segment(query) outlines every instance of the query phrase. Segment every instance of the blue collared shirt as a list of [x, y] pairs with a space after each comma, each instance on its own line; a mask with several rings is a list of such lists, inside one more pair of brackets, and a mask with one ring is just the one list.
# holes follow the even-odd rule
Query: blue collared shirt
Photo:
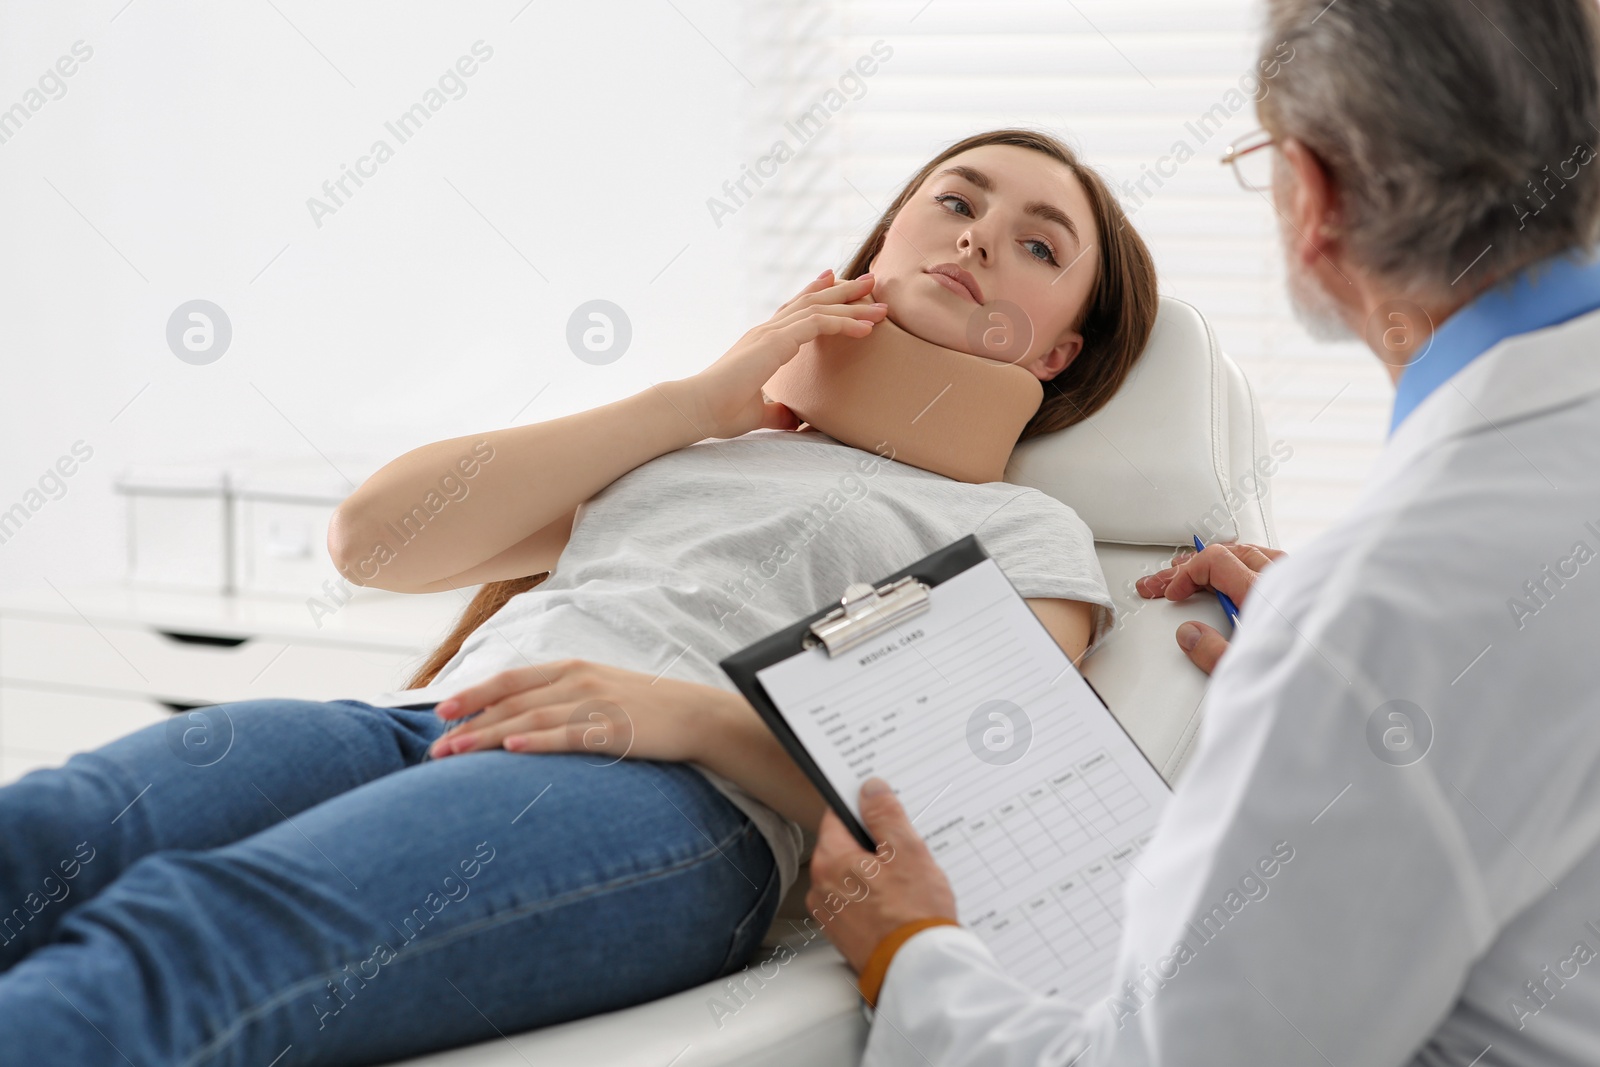
[[1420, 356], [1406, 366], [1398, 383], [1390, 427], [1390, 435], [1419, 403], [1470, 362], [1508, 337], [1549, 327], [1600, 308], [1600, 261], [1577, 251], [1569, 251], [1539, 261], [1480, 294], [1446, 319], [1435, 331], [1431, 343]]

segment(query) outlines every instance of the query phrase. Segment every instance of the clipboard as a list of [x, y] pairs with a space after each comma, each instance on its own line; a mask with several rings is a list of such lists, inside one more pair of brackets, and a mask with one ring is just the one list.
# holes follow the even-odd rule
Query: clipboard
[[722, 660], [721, 665], [864, 850], [877, 846], [857, 815], [851, 786], [875, 775], [888, 780], [954, 891], [960, 922], [979, 936], [1008, 972], [1043, 995], [1064, 995], [1079, 1004], [1102, 995], [1114, 972], [1126, 883], [1155, 831], [1172, 789], [973, 534], [873, 583], [852, 583], [839, 601]]
[[[756, 675], [765, 668], [820, 646], [835, 656], [922, 614], [928, 609], [931, 589], [991, 558], [975, 534], [970, 534], [876, 582], [851, 584], [839, 601], [721, 660], [719, 665], [757, 711], [797, 765], [801, 768], [859, 844], [870, 852], [878, 846], [806, 748]], [[1089, 690], [1109, 713], [1103, 697], [1089, 685]]]

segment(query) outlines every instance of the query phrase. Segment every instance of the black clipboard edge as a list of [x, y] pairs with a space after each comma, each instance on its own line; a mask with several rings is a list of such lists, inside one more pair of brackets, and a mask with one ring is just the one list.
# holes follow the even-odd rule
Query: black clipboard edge
[[[814, 623], [839, 606], [837, 599], [811, 615], [721, 660], [718, 665], [757, 711], [797, 765], [803, 771], [859, 844], [868, 851], [876, 851], [877, 845], [834, 788], [757, 678], [756, 672], [801, 652], [801, 640]], [[990, 558], [975, 534], [970, 534], [892, 574], [872, 583], [875, 588], [911, 575], [932, 587]]]

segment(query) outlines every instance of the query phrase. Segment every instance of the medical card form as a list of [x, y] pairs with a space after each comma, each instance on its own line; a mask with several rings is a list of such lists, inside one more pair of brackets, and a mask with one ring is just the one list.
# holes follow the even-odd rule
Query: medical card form
[[[864, 846], [871, 847], [857, 809], [860, 783], [874, 775], [887, 779], [953, 885], [960, 921], [984, 940], [1009, 973], [1041, 992], [1085, 1002], [1106, 995], [1120, 937], [1123, 883], [1140, 875], [1137, 861], [1170, 790], [975, 538], [968, 536], [874, 587], [852, 586], [840, 605], [743, 650], [722, 663]], [[853, 622], [857, 633], [840, 635]]]

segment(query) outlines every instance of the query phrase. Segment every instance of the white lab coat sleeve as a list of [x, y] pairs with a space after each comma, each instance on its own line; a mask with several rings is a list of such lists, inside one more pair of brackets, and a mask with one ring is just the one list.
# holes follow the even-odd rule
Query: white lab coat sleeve
[[1060, 998], [1042, 998], [1007, 975], [980, 939], [966, 928], [943, 926], [922, 931], [903, 944], [892, 960], [877, 1006], [863, 1067], [914, 1067], [981, 1064], [985, 1067], [1027, 1067], [1046, 1062], [1068, 1063], [1082, 1051], [1081, 1010]]
[[972, 933], [934, 928], [903, 945], [886, 976], [863, 1067], [948, 1067], [1181, 1063], [1192, 1066], [1278, 1063], [1359, 1063], [1367, 1067], [1404, 1063], [1432, 1033], [1458, 997], [1473, 959], [1492, 941], [1495, 929], [1482, 876], [1459, 821], [1461, 805], [1437, 759], [1397, 767], [1374, 752], [1368, 735], [1370, 715], [1396, 696], [1430, 699], [1424, 692], [1387, 692], [1360, 667], [1363, 656], [1382, 656], [1389, 687], [1404, 683], [1406, 620], [1388, 616], [1389, 628], [1378, 627], [1360, 606], [1324, 625], [1274, 614], [1271, 574], [1258, 585], [1235, 644], [1210, 685], [1202, 742], [1125, 887], [1125, 916], [1114, 980], [1106, 999], [1081, 1006], [1035, 995], [1008, 978]]

